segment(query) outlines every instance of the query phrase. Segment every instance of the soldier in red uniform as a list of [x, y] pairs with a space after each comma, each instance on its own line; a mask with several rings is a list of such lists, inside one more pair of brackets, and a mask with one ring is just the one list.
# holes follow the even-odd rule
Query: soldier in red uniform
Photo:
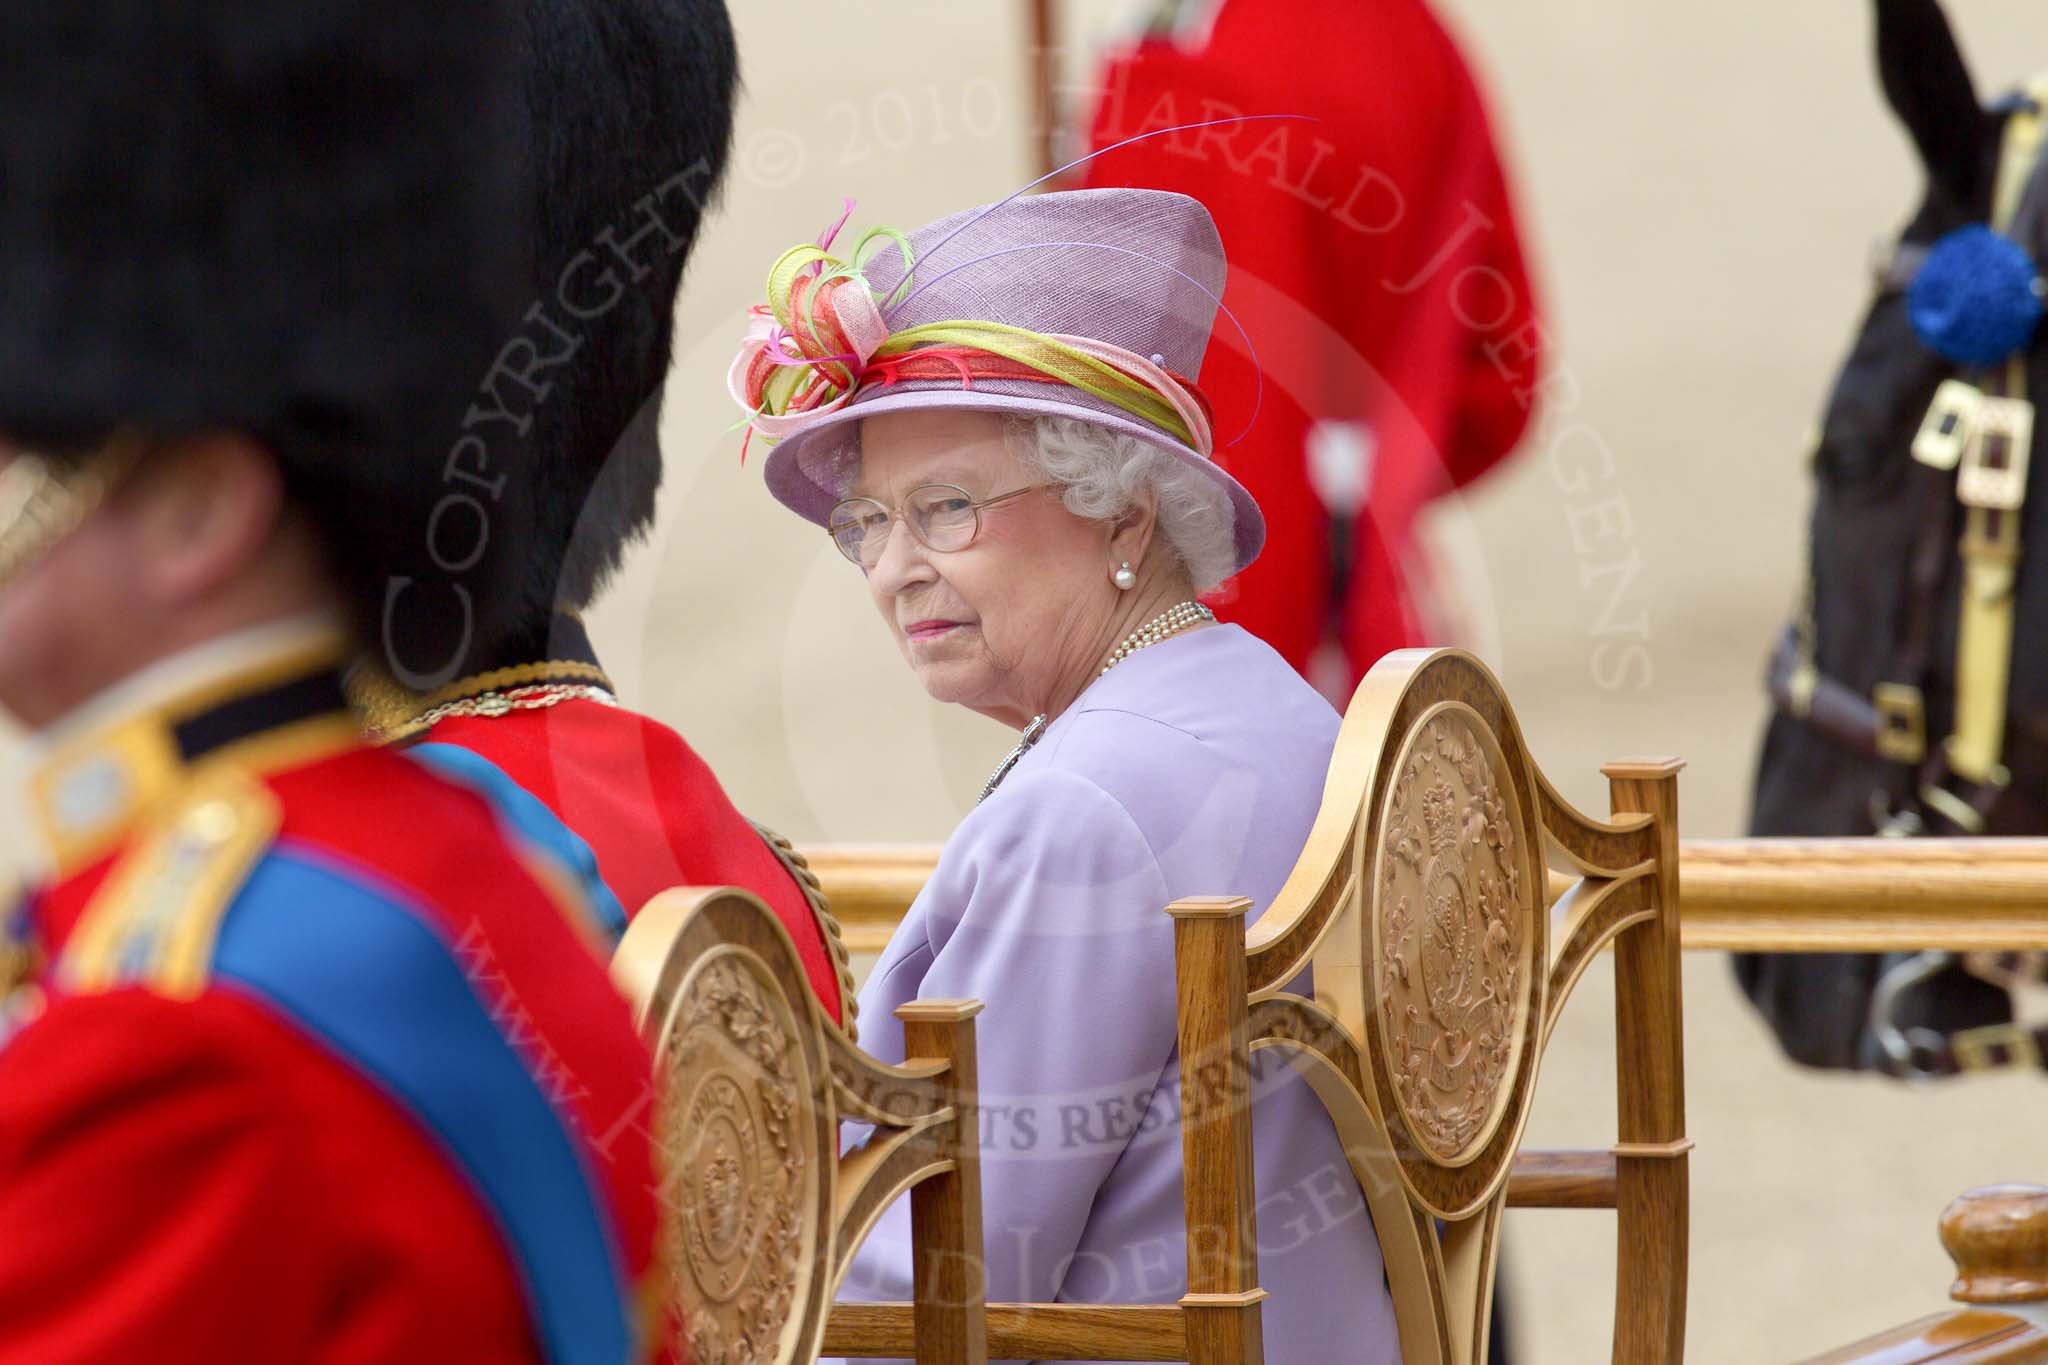
[[503, 143], [518, 59], [502, 6], [479, 0], [105, 0], [0, 10], [0, 707], [36, 733], [29, 807], [42, 860], [1, 941], [6, 1039], [0, 1046], [0, 1362], [630, 1362], [659, 1349], [644, 1308], [656, 1226], [651, 1155], [640, 1124], [651, 1062], [591, 945], [606, 931], [572, 883], [579, 851], [481, 780], [455, 781], [403, 753], [365, 747], [341, 689], [342, 662], [372, 643], [402, 659], [503, 633], [489, 606], [501, 561], [455, 548], [445, 471], [470, 391], [516, 318], [513, 148]]
[[[1232, 263], [1224, 300], [1248, 332], [1257, 364], [1236, 328], [1219, 321], [1201, 371], [1223, 437], [1246, 434], [1217, 455], [1257, 498], [1273, 529], [1264, 555], [1215, 599], [1220, 614], [1259, 634], [1340, 702], [1384, 651], [1428, 642], [1432, 605], [1418, 564], [1412, 524], [1428, 502], [1476, 478], [1513, 450], [1535, 407], [1546, 341], [1485, 107], [1459, 50], [1423, 0], [1172, 0], [1140, 42], [1109, 58], [1089, 137], [1095, 149], [1178, 124], [1215, 124], [1138, 142], [1089, 162], [1086, 183], [1170, 189], [1197, 197], [1213, 214]], [[1220, 124], [1243, 115], [1305, 115]]]
[[528, 0], [529, 48], [524, 127], [529, 142], [524, 223], [533, 251], [533, 300], [518, 338], [501, 352], [470, 412], [463, 465], [480, 490], [501, 486], [492, 471], [512, 459], [531, 471], [535, 518], [514, 600], [519, 630], [499, 648], [459, 668], [439, 659], [408, 667], [393, 681], [360, 675], [351, 683], [382, 736], [468, 750], [513, 779], [591, 846], [601, 878], [628, 916], [659, 892], [678, 885], [738, 885], [759, 894], [785, 923], [826, 1010], [841, 1022], [851, 980], [788, 861], [734, 806], [708, 765], [673, 729], [621, 705], [579, 618], [652, 519], [662, 469], [656, 422], [671, 354], [674, 297], [704, 210], [722, 176], [730, 140], [737, 58], [723, 0]]

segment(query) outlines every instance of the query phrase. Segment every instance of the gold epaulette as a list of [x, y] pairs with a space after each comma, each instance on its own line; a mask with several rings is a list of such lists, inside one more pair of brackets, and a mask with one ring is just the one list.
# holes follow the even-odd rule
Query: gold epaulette
[[267, 786], [230, 766], [207, 771], [148, 818], [82, 914], [55, 966], [59, 989], [75, 995], [137, 984], [172, 998], [190, 999], [204, 990], [221, 919], [275, 838], [283, 819], [279, 800]]

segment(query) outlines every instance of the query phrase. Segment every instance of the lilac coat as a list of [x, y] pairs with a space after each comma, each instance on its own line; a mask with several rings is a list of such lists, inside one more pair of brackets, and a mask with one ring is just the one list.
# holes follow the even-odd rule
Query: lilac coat
[[[1133, 655], [1090, 686], [950, 838], [934, 875], [888, 945], [860, 997], [863, 1047], [889, 1062], [904, 1056], [895, 1006], [917, 998], [977, 997], [987, 1006], [978, 1021], [988, 1293], [991, 1301], [1172, 1302], [1185, 1291], [1185, 1249], [1171, 900], [1194, 895], [1246, 894], [1261, 912], [1289, 874], [1314, 820], [1339, 718], [1269, 647], [1233, 625], [1180, 635]], [[1392, 1308], [1372, 1224], [1331, 1122], [1305, 1083], [1270, 1050], [1256, 1058], [1254, 1133], [1266, 1358], [1273, 1365], [1379, 1365], [1399, 1358]], [[911, 1298], [908, 1200], [896, 1201], [856, 1258], [841, 1297], [897, 1301]]]

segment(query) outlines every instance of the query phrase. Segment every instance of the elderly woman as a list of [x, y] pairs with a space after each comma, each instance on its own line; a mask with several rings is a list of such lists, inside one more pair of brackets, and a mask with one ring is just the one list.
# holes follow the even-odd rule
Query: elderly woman
[[[992, 1301], [1172, 1302], [1186, 1289], [1171, 900], [1189, 895], [1248, 894], [1263, 907], [1285, 880], [1315, 816], [1339, 719], [1267, 645], [1215, 619], [1197, 598], [1258, 553], [1264, 524], [1250, 496], [1213, 460], [1209, 416], [1193, 381], [1223, 284], [1222, 252], [1208, 215], [1193, 199], [1154, 191], [1098, 190], [1024, 198], [942, 220], [908, 237], [871, 234], [846, 263], [825, 255], [831, 240], [787, 254], [770, 277], [771, 301], [733, 370], [734, 391], [773, 446], [764, 475], [779, 501], [830, 531], [925, 690], [1022, 731], [887, 948], [860, 998], [866, 1045], [887, 1060], [903, 1056], [894, 1007], [917, 997], [978, 997], [987, 1289]], [[1277, 1365], [1394, 1361], [1399, 1354], [1377, 1241], [1332, 1123], [1303, 1081], [1276, 1062], [1255, 1082], [1254, 1132], [1266, 1354]], [[859, 1255], [844, 1292], [852, 1298], [910, 1297], [909, 1213], [900, 1200]]]

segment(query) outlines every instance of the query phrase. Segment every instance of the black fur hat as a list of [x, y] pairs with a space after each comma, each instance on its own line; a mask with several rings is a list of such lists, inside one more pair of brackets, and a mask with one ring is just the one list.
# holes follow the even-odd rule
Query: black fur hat
[[530, 626], [543, 632], [552, 605], [585, 606], [617, 567], [625, 546], [651, 523], [662, 470], [657, 434], [658, 399], [670, 364], [675, 296], [702, 217], [725, 173], [738, 77], [734, 36], [724, 0], [526, 0], [525, 200], [521, 215], [533, 277], [522, 342], [488, 378], [476, 406], [491, 418], [473, 425], [498, 450], [523, 452], [519, 463], [534, 492], [535, 520], [518, 601]]
[[493, 0], [0, 0], [0, 428], [25, 445], [80, 449], [122, 426], [163, 434], [228, 428], [255, 434], [276, 454], [296, 503], [317, 521], [369, 642], [381, 636], [401, 669], [427, 680], [462, 646], [484, 647], [505, 593], [491, 583], [516, 551], [517, 497], [457, 479], [464, 415], [480, 380], [515, 329], [523, 265], [516, 236], [518, 31], [510, 10]]

